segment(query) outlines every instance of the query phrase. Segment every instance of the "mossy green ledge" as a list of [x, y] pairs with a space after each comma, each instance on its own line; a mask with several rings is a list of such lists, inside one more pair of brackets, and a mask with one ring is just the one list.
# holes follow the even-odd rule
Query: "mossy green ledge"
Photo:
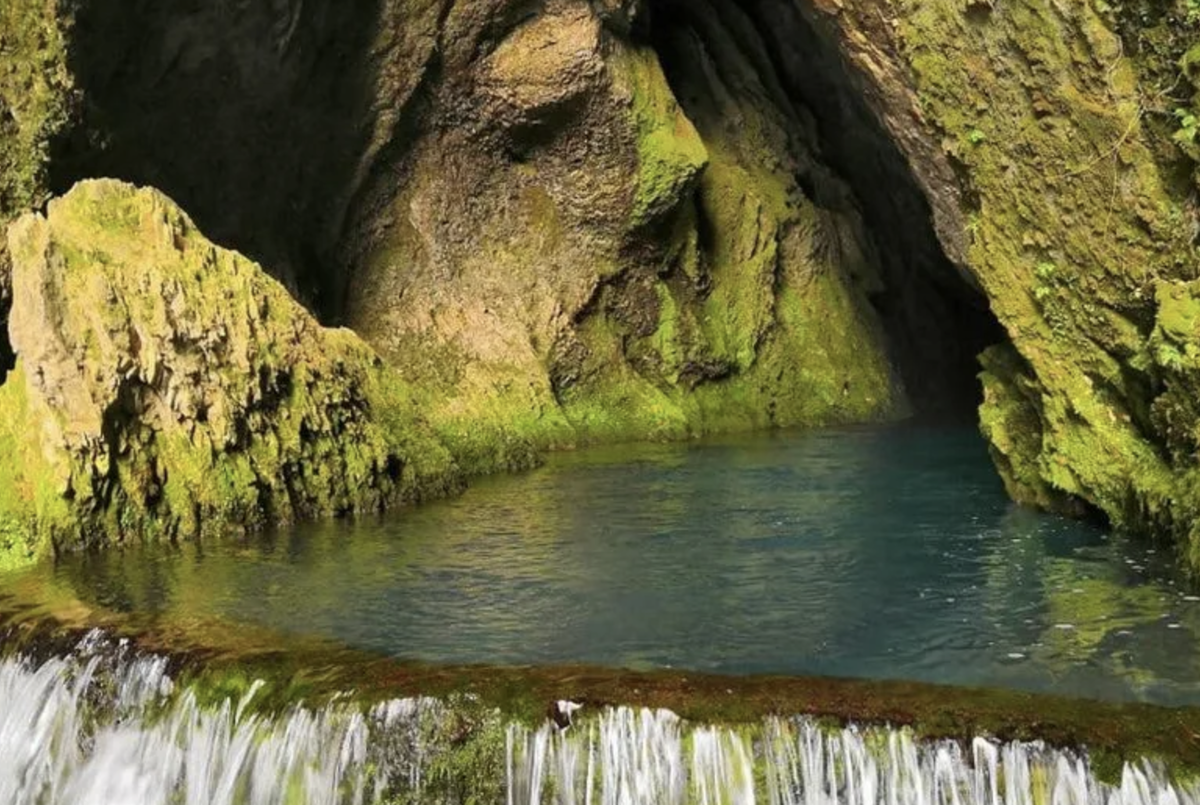
[[829, 725], [910, 727], [920, 739], [969, 741], [980, 735], [1003, 741], [1043, 741], [1054, 747], [1085, 751], [1099, 779], [1119, 785], [1123, 763], [1147, 758], [1165, 762], [1176, 780], [1194, 779], [1200, 769], [1199, 708], [1171, 708], [1137, 702], [1116, 703], [1010, 690], [945, 686], [906, 681], [758, 675], [724, 676], [681, 670], [640, 671], [580, 665], [536, 666], [435, 665], [396, 659], [317, 638], [300, 637], [223, 619], [148, 615], [98, 608], [44, 582], [34, 573], [0, 594], [0, 646], [7, 652], [36, 660], [67, 654], [96, 629], [138, 651], [169, 659], [171, 675], [207, 705], [243, 697], [258, 680], [263, 681], [252, 706], [264, 712], [281, 712], [299, 702], [318, 707], [335, 700], [367, 705], [402, 696], [429, 696], [449, 703], [460, 719], [541, 724], [549, 702], [565, 698], [584, 703], [588, 715], [612, 706], [667, 708], [690, 722], [753, 729], [765, 716], [807, 715]]
[[189, 218], [162, 193], [109, 180], [92, 180], [50, 203], [46, 215], [28, 214], [9, 227], [15, 305], [8, 328], [19, 359], [0, 392], [0, 568], [22, 564], [59, 549], [115, 542], [130, 538], [188, 538], [226, 529], [369, 511], [454, 488], [461, 482], [454, 460], [426, 426], [402, 379], [383, 365], [372, 349], [350, 331], [324, 328], [254, 263], [203, 238]]

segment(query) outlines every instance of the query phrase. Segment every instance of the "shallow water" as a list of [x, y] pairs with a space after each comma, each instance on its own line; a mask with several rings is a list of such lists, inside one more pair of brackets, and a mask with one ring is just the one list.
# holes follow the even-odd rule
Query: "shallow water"
[[640, 668], [668, 667], [729, 673], [823, 674], [1021, 688], [1112, 699], [1139, 699], [1167, 703], [1200, 702], [1200, 601], [1171, 574], [1165, 551], [1128, 543], [1095, 527], [1020, 509], [1007, 502], [979, 437], [970, 429], [893, 428], [757, 437], [699, 445], [634, 446], [555, 457], [547, 467], [525, 475], [481, 482], [462, 497], [371, 521], [303, 527], [249, 543], [176, 550], [142, 549], [69, 560], [36, 572], [85, 601], [120, 610], [193, 618], [222, 617], [298, 634], [319, 635], [403, 658], [442, 662], [522, 664], [577, 662]]

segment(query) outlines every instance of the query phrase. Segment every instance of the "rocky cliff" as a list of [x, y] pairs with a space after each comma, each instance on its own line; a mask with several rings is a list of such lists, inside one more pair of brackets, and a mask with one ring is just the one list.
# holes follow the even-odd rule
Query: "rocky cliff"
[[157, 191], [136, 189], [109, 179], [82, 182], [64, 197], [51, 201], [46, 216], [30, 214], [9, 227], [14, 305], [8, 328], [19, 359], [0, 390], [0, 567], [36, 556], [52, 543], [61, 548], [143, 536], [175, 539], [307, 518], [368, 511], [450, 487], [458, 480], [450, 455], [428, 429], [404, 383], [350, 331], [324, 329], [256, 265], [203, 239], [187, 216]]
[[[977, 354], [984, 352], [982, 424], [1008, 488], [1017, 499], [1069, 512], [1102, 511], [1117, 523], [1197, 545], [1197, 337], [1194, 237], [1190, 39], [1198, 20], [1183, 1], [1127, 4], [937, 0], [592, 0], [439, 0], [346, 4], [325, 0], [55, 4], [9, 0], [0, 60], [2, 146], [0, 215], [12, 215], [87, 176], [108, 175], [158, 187], [184, 206], [208, 235], [258, 261], [325, 323], [352, 327], [403, 381], [421, 423], [466, 474], [525, 464], [537, 450], [602, 440], [675, 437], [732, 429], [879, 420], [917, 412], [944, 414], [977, 403]], [[24, 354], [5, 392], [28, 382], [34, 367]], [[89, 344], [97, 322], [79, 319], [70, 338]], [[115, 513], [127, 504], [101, 495], [99, 507]]]
[[[816, 35], [837, 41], [877, 115], [901, 147], [933, 211], [933, 225], [949, 257], [976, 277], [1010, 339], [984, 352], [982, 426], [1007, 487], [1019, 501], [1075, 513], [1098, 510], [1116, 525], [1179, 544], [1193, 567], [1200, 566], [1197, 458], [1200, 434], [1194, 390], [1200, 334], [1195, 316], [1197, 264], [1192, 65], [1200, 18], [1188, 3], [1065, 3], [1019, 0], [1005, 3], [899, 2], [822, 3], [796, 12]], [[765, 13], [785, 4], [761, 4]]]

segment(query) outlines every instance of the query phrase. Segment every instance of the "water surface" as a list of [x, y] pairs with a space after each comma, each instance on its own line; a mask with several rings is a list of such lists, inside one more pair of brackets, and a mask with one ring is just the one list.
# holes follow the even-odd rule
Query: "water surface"
[[301, 527], [244, 544], [127, 551], [73, 558], [37, 571], [83, 600], [115, 609], [177, 617], [220, 617], [305, 635], [320, 635], [406, 659], [460, 663], [537, 664], [576, 662], [635, 668], [677, 668], [727, 673], [817, 674], [1010, 687], [1112, 699], [1138, 699], [1167, 703], [1200, 702], [1200, 600], [1171, 574], [1165, 551], [1114, 537], [1094, 526], [1023, 510], [1008, 502], [974, 430], [909, 427], [753, 437], [707, 444], [621, 447], [555, 457], [547, 467], [524, 475], [483, 481], [461, 497], [374, 520]]

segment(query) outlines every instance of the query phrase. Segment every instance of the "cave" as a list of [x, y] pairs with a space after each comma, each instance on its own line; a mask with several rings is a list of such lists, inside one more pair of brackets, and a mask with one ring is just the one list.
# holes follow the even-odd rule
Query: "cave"
[[1005, 332], [990, 310], [988, 300], [967, 269], [949, 260], [935, 231], [930, 205], [904, 156], [868, 102], [865, 82], [841, 56], [834, 31], [823, 30], [818, 11], [794, 0], [652, 0], [647, 33], [682, 106], [692, 119], [703, 119], [707, 97], [695, 88], [695, 77], [719, 71], [719, 50], [738, 47], [754, 66], [765, 92], [792, 117], [799, 168], [796, 181], [814, 203], [833, 208], [852, 203], [861, 214], [886, 286], [869, 296], [883, 324], [893, 360], [900, 372], [917, 416], [933, 420], [973, 420], [981, 397], [978, 356], [985, 348], [1007, 340]]
[[341, 295], [336, 247], [343, 217], [360, 179], [360, 156], [369, 152], [375, 125], [376, 66], [372, 60], [372, 38], [381, 22], [380, 3], [292, 2], [142, 2], [126, 3], [84, 2], [74, 14], [70, 65], [80, 100], [77, 123], [54, 147], [50, 178], [51, 191], [61, 195], [78, 179], [103, 175], [160, 189], [186, 209], [205, 235], [258, 261], [319, 319], [334, 320]]
[[[62, 193], [78, 178], [107, 175], [159, 188], [179, 202], [214, 241], [239, 250], [262, 264], [325, 323], [341, 323], [353, 249], [347, 242], [346, 217], [376, 173], [391, 171], [396, 159], [376, 159], [381, 149], [393, 153], [408, 143], [403, 128], [421, 114], [382, 72], [375, 36], [390, 14], [387, 4], [281, 3], [198, 6], [184, 2], [123, 4], [83, 3], [77, 15], [71, 59], [83, 103], [81, 123], [55, 147], [51, 189]], [[655, 49], [687, 117], [702, 121], [708, 101], [692, 80], [709, 68], [696, 55], [732, 47], [746, 54], [772, 101], [792, 120], [797, 184], [817, 207], [855, 211], [883, 282], [868, 295], [885, 332], [890, 355], [917, 414], [936, 419], [972, 419], [980, 399], [977, 354], [1006, 337], [967, 270], [949, 260], [933, 227], [930, 205], [903, 155], [868, 103], [866, 82], [843, 61], [834, 34], [821, 28], [818, 11], [794, 0], [650, 0], [637, 24], [611, 35], [633, 37]], [[530, 16], [529, 3], [514, 3], [508, 30]], [[381, 94], [394, 93], [394, 118], [380, 121]]]

